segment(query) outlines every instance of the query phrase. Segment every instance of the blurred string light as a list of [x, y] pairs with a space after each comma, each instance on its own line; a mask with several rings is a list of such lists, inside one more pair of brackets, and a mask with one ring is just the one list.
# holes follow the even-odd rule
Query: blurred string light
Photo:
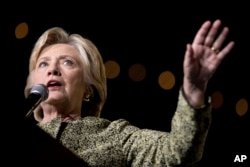
[[17, 25], [15, 31], [15, 35], [17, 39], [21, 39], [27, 36], [29, 29], [28, 28], [28, 24], [24, 22], [21, 23]]

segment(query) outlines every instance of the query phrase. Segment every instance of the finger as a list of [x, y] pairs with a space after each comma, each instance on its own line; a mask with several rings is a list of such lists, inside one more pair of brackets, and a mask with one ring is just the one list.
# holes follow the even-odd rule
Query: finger
[[192, 49], [190, 44], [187, 44], [186, 47], [186, 49], [184, 61], [184, 66], [186, 67], [190, 65], [193, 60], [192, 55]]
[[198, 31], [193, 41], [193, 44], [201, 45], [204, 44], [205, 39], [209, 30], [211, 26], [211, 22], [209, 21], [207, 21], [203, 23], [201, 27]]
[[230, 42], [219, 52], [217, 56], [219, 59], [223, 59], [233, 48], [235, 44], [235, 43], [236, 42], [232, 41]]
[[219, 50], [221, 47], [227, 36], [229, 32], [229, 30], [226, 26], [222, 31], [221, 33], [215, 41], [212, 46], [214, 48]]
[[214, 40], [216, 36], [220, 26], [221, 26], [221, 22], [220, 20], [216, 20], [213, 24], [207, 35], [205, 39], [204, 45], [208, 46], [210, 47], [214, 41]]

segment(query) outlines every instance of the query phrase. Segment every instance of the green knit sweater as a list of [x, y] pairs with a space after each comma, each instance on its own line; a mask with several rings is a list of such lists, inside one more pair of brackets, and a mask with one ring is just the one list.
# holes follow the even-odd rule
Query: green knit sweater
[[70, 122], [65, 126], [61, 126], [62, 122], [60, 116], [50, 122], [46, 123], [39, 123], [38, 126], [42, 128], [45, 132], [49, 133], [53, 138], [57, 138], [59, 130], [61, 131], [59, 138], [60, 143], [86, 162], [89, 166], [126, 167], [124, 166], [135, 167], [158, 167], [189, 166], [195, 165], [202, 157], [205, 142], [207, 134], [211, 121], [211, 104], [202, 109], [195, 110], [189, 106], [182, 93], [180, 90], [176, 111], [172, 118], [171, 131], [165, 132], [148, 129], [141, 129], [132, 125], [127, 121], [123, 119], [112, 121], [103, 118], [91, 117], [86, 117]]

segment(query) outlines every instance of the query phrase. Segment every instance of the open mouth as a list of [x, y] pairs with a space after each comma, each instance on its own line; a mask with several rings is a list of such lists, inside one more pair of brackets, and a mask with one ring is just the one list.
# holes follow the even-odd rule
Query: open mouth
[[62, 85], [59, 81], [53, 80], [52, 80], [48, 82], [47, 85], [48, 88], [56, 88], [62, 86]]

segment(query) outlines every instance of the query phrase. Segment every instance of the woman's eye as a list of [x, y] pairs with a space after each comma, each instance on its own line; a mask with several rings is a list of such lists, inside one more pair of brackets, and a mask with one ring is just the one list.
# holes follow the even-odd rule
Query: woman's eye
[[46, 62], [40, 62], [39, 65], [39, 67], [42, 67], [40, 68], [44, 67], [48, 65]]
[[71, 66], [74, 64], [72, 60], [65, 60], [63, 63], [63, 64]]

